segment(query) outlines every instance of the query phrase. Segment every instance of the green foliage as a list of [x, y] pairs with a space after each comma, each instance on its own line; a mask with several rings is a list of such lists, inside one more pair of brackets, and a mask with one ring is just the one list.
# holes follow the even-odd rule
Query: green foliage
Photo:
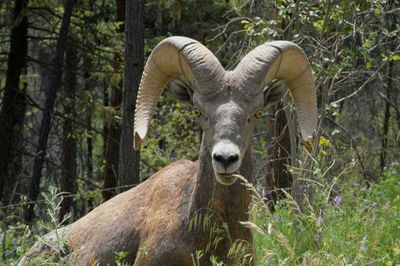
[[250, 265], [254, 258], [251, 250], [250, 245], [248, 242], [241, 240], [236, 240], [232, 245], [229, 250], [228, 253], [228, 257], [235, 261], [236, 266], [237, 265]]
[[204, 254], [202, 250], [198, 250], [193, 254], [191, 254], [192, 262], [194, 266], [199, 266], [201, 265], [200, 261]]
[[115, 262], [117, 266], [124, 266], [129, 265], [126, 261], [126, 260], [128, 256], [128, 252], [124, 251], [121, 251], [116, 254]]
[[[65, 221], [69, 219], [69, 215], [66, 215], [63, 221], [58, 220], [61, 201], [62, 201], [62, 195], [58, 193], [56, 189], [52, 188], [48, 193], [42, 193], [42, 197], [44, 198], [44, 203], [46, 216], [43, 216], [42, 219], [31, 227], [23, 223], [19, 222], [15, 224], [9, 225], [2, 223], [0, 233], [5, 245], [0, 251], [0, 256], [7, 258], [11, 266], [25, 255], [36, 241], [47, 248], [45, 249], [51, 251], [51, 255], [46, 253], [42, 256], [38, 257], [31, 265], [68, 265], [64, 256], [68, 251], [67, 242], [62, 232], [57, 233], [54, 238], [50, 239], [43, 238], [40, 236], [55, 229], [60, 228]], [[5, 251], [5, 255], [1, 253]]]
[[[201, 258], [206, 254], [210, 255], [211, 254], [221, 245], [226, 245], [228, 242], [229, 251], [228, 249], [227, 257], [234, 262], [235, 265], [248, 265], [253, 260], [253, 256], [251, 252], [250, 243], [242, 240], [238, 240], [233, 242], [230, 234], [229, 227], [226, 223], [222, 221], [218, 213], [210, 209], [203, 210], [200, 210], [190, 219], [189, 230], [194, 233], [199, 231], [208, 235], [206, 239], [207, 243], [204, 249], [198, 250], [191, 254], [193, 265], [202, 265], [205, 261]], [[211, 255], [210, 262], [214, 265], [225, 265], [221, 258]]]
[[219, 261], [217, 257], [213, 256], [212, 257], [211, 255], [210, 260], [212, 264], [212, 266], [221, 266], [225, 265], [223, 261]]
[[[400, 217], [400, 177], [399, 168], [393, 167], [385, 172], [380, 182], [367, 189], [360, 184], [355, 184], [351, 176], [346, 179], [337, 179], [332, 183], [326, 183], [315, 191], [317, 198], [307, 211], [301, 211], [296, 204], [290, 197], [280, 202], [275, 212], [271, 214], [260, 198], [253, 201], [252, 218], [254, 222], [255, 244], [257, 256], [257, 265], [341, 265], [345, 264], [362, 265], [393, 265], [400, 260], [400, 229], [399, 225]], [[334, 190], [330, 189], [335, 186]]]
[[226, 239], [230, 240], [229, 230], [227, 224], [223, 223], [221, 219], [217, 213], [210, 209], [205, 210], [201, 210], [197, 213], [191, 218], [189, 226], [189, 230], [192, 232], [200, 231], [200, 232], [208, 234], [208, 241], [206, 246], [204, 250], [196, 251], [195, 254], [192, 254], [192, 258], [196, 258], [196, 261], [199, 261], [203, 254], [207, 254], [211, 253], [217, 249], [222, 240]]
[[1, 223], [0, 234], [2, 241], [3, 246], [0, 252], [1, 257], [6, 258], [12, 261], [16, 261], [25, 254], [29, 247], [33, 244], [33, 240], [34, 236], [33, 236], [32, 232], [26, 224], [21, 223], [17, 223], [12, 225], [8, 225], [4, 224], [2, 219]]
[[146, 177], [153, 173], [155, 169], [159, 169], [176, 160], [181, 159], [196, 160], [198, 155], [198, 150], [200, 145], [201, 135], [201, 131], [196, 121], [196, 118], [190, 107], [178, 102], [168, 92], [160, 98], [157, 109], [157, 112], [151, 123], [148, 135], [141, 153], [142, 161], [144, 164], [142, 171], [142, 177]]

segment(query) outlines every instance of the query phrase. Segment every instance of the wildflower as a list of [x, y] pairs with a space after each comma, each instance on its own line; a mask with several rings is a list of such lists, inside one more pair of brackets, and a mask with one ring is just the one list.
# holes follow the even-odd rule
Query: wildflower
[[334, 197], [333, 200], [334, 204], [336, 205], [340, 205], [342, 201], [342, 197], [339, 195], [338, 195]]

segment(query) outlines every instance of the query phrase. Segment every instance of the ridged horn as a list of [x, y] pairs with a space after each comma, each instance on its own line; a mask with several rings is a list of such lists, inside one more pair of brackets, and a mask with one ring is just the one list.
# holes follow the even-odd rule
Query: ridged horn
[[289, 88], [293, 101], [295, 105], [302, 136], [304, 140], [309, 141], [313, 139], [317, 126], [317, 112], [315, 84], [310, 64], [307, 57], [300, 47], [293, 43], [288, 41], [274, 41], [258, 46], [246, 55], [237, 66], [234, 71], [243, 78], [245, 83], [248, 82], [255, 84], [268, 84], [274, 79], [278, 79], [285, 80]]
[[182, 75], [186, 76], [190, 80], [195, 80], [200, 83], [204, 83], [214, 79], [224, 71], [218, 60], [211, 51], [197, 41], [189, 38], [176, 36], [170, 37], [160, 42], [154, 49], [150, 55], [144, 68], [137, 96], [134, 124], [134, 148], [138, 150], [147, 133], [149, 124], [153, 115], [155, 112], [157, 103], [159, 98], [167, 84], [170, 80]]

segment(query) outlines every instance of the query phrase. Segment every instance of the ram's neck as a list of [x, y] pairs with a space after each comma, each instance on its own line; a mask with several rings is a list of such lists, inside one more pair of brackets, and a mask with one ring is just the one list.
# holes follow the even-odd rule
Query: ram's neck
[[[232, 239], [250, 239], [250, 235], [249, 231], [239, 224], [239, 221], [248, 221], [248, 210], [251, 199], [251, 193], [243, 184], [241, 180], [230, 186], [224, 186], [217, 182], [213, 171], [210, 152], [209, 151], [203, 140], [201, 146], [199, 157], [199, 166], [197, 174], [196, 184], [193, 196], [192, 214], [202, 209], [210, 209], [218, 213], [221, 218], [229, 225], [230, 234]], [[251, 149], [249, 148], [244, 156], [240, 170], [240, 174], [246, 178], [250, 183], [252, 179]]]

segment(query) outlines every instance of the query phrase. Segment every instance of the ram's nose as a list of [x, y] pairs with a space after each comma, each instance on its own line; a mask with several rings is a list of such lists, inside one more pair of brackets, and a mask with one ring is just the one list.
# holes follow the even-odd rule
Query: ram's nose
[[240, 165], [240, 151], [237, 145], [229, 141], [225, 140], [226, 141], [221, 141], [214, 146], [212, 153], [212, 162], [214, 170], [217, 174], [232, 174], [239, 169]]
[[239, 154], [235, 153], [214, 153], [213, 155], [213, 159], [216, 163], [220, 164], [226, 169], [230, 168], [228, 167], [236, 163], [239, 159]]

